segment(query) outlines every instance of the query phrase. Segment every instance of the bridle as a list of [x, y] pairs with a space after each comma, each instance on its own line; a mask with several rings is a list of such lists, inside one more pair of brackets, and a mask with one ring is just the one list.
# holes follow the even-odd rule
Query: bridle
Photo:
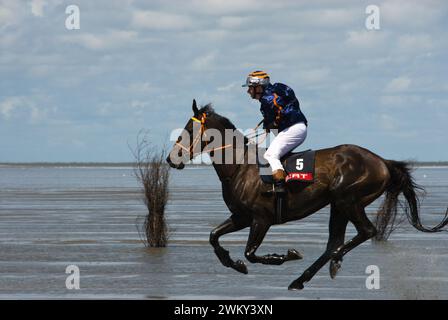
[[174, 143], [178, 146], [191, 154], [191, 158], [193, 158], [198, 155], [205, 152], [208, 153], [214, 152], [214, 151], [227, 148], [232, 146], [232, 144], [229, 144], [214, 148], [212, 148], [209, 150], [205, 150], [209, 142], [210, 141], [206, 141], [205, 144], [204, 149], [198, 153], [195, 154], [193, 151], [198, 142], [201, 141], [201, 137], [206, 135], [206, 128], [205, 124], [206, 118], [206, 113], [202, 113], [202, 116], [200, 120], [193, 116], [191, 120], [201, 124], [200, 130], [196, 137], [193, 140], [193, 141], [188, 148], [183, 146], [183, 145], [178, 142]]

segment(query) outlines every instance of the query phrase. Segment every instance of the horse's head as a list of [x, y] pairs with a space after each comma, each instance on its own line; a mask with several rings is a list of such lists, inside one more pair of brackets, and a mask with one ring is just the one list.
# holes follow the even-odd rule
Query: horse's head
[[193, 115], [186, 124], [181, 134], [176, 141], [166, 160], [172, 168], [181, 169], [185, 168], [185, 163], [191, 160], [198, 155], [204, 150], [205, 144], [202, 138], [202, 136], [205, 130], [205, 123], [210, 110], [211, 110], [210, 106], [207, 106], [199, 110], [194, 99], [192, 104]]
[[[228, 119], [215, 113], [210, 104], [198, 109], [195, 99], [193, 101], [193, 115], [188, 121], [174, 145], [166, 160], [172, 168], [183, 169], [186, 162], [190, 161], [196, 156], [204, 152], [210, 153], [210, 157], [214, 163], [222, 163], [224, 156], [223, 152], [218, 152], [229, 147], [241, 145], [241, 149], [245, 149], [242, 146], [248, 142], [247, 138], [240, 132], [236, 128]], [[227, 157], [227, 159], [232, 159], [232, 157]]]

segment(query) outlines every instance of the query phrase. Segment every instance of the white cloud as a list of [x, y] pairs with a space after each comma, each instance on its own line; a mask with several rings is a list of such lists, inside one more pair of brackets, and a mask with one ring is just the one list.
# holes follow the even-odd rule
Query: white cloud
[[409, 77], [403, 76], [402, 77], [398, 77], [391, 80], [387, 85], [385, 89], [388, 92], [399, 92], [406, 91], [409, 87], [411, 83], [411, 79]]
[[432, 26], [435, 22], [443, 17], [446, 12], [446, 8], [443, 6], [445, 1], [437, 1], [429, 0], [425, 1], [411, 0], [396, 0], [392, 1], [384, 1], [380, 6], [381, 20], [382, 26], [397, 26], [408, 29], [421, 29], [425, 27]]
[[139, 28], [143, 28], [159, 30], [181, 30], [192, 27], [194, 25], [193, 21], [191, 17], [186, 15], [166, 13], [167, 12], [153, 11], [133, 11], [132, 24], [133, 26]]
[[434, 42], [432, 38], [429, 34], [406, 34], [402, 35], [398, 38], [397, 48], [402, 52], [407, 53], [419, 51], [418, 52], [432, 50]]
[[31, 3], [31, 10], [33, 15], [38, 17], [42, 17], [43, 15], [43, 9], [47, 4], [48, 3], [44, 0], [32, 0]]
[[138, 100], [132, 100], [130, 106], [132, 107], [130, 108], [137, 109], [142, 109], [147, 107], [148, 106], [148, 102], [146, 102]]
[[239, 0], [194, 0], [189, 3], [189, 7], [196, 12], [214, 15], [222, 15], [238, 13], [243, 13], [247, 14], [248, 12], [260, 10], [267, 10], [275, 5], [275, 1], [261, 0], [247, 0], [243, 1]]
[[[409, 123], [419, 123], [418, 108], [434, 105], [440, 113], [439, 119], [446, 115], [446, 76], [443, 72], [447, 65], [443, 55], [447, 47], [445, 24], [433, 10], [446, 13], [448, 5], [434, 6], [412, 0], [407, 1], [383, 0], [377, 3], [381, 11], [381, 31], [367, 31], [364, 26], [365, 6], [353, 0], [347, 1], [343, 7], [330, 0], [308, 3], [304, 1], [241, 0], [139, 1], [102, 0], [80, 3], [82, 30], [68, 31], [64, 28], [64, 0], [35, 1], [34, 15], [44, 15], [45, 19], [33, 16], [31, 1], [0, 0], [0, 72], [4, 81], [0, 81], [0, 131], [35, 121], [45, 122], [49, 134], [44, 137], [56, 136], [68, 126], [51, 124], [58, 118], [85, 125], [84, 133], [106, 128], [121, 137], [148, 124], [160, 136], [172, 127], [182, 125], [191, 113], [191, 98], [196, 97], [200, 103], [213, 102], [219, 111], [229, 115], [242, 113], [241, 106], [248, 106], [247, 117], [230, 117], [243, 127], [250, 127], [260, 115], [258, 102], [251, 100], [240, 86], [248, 72], [261, 68], [269, 72], [273, 81], [286, 83], [295, 90], [309, 117], [319, 127], [330, 102], [344, 108], [355, 117], [361, 117], [374, 108], [379, 114], [384, 113], [383, 128], [393, 128], [393, 119], [402, 120], [396, 114], [404, 110], [409, 114]], [[107, 145], [113, 152], [103, 156], [94, 148], [98, 159], [109, 156], [112, 161], [120, 154], [113, 146]], [[106, 134], [98, 134], [94, 144], [106, 145]], [[333, 110], [334, 121], [343, 121], [344, 115]], [[323, 131], [322, 140], [331, 143], [333, 137]], [[36, 98], [35, 92], [51, 96], [50, 100]], [[61, 109], [54, 113], [48, 105], [58, 105]], [[412, 14], [421, 10], [423, 17], [412, 18]], [[375, 127], [369, 119], [365, 125], [370, 130]], [[14, 139], [0, 136], [0, 143]], [[34, 134], [37, 126], [29, 127], [29, 134]], [[154, 118], [159, 119], [163, 114], [165, 121], [151, 122]], [[347, 129], [347, 135], [356, 138], [356, 134]], [[74, 129], [69, 138], [77, 137]], [[403, 147], [402, 154], [409, 154]]]
[[238, 28], [247, 23], [249, 19], [247, 17], [233, 16], [225, 16], [220, 18], [219, 17], [218, 24], [219, 26], [226, 29], [231, 29]]
[[135, 82], [137, 83], [133, 83], [129, 84], [128, 89], [130, 91], [134, 93], [148, 93], [155, 90], [156, 89], [155, 86], [148, 82]]
[[27, 97], [21, 96], [12, 96], [6, 98], [0, 102], [0, 115], [6, 120], [12, 119], [14, 115], [15, 116], [28, 116], [29, 122], [36, 123], [45, 118], [47, 111], [44, 109], [38, 108], [33, 100]]
[[104, 34], [99, 34], [87, 33], [67, 35], [61, 36], [60, 39], [64, 42], [78, 44], [89, 49], [96, 50], [108, 49], [110, 48], [119, 47], [129, 43], [137, 40], [137, 32], [131, 31], [114, 30]]
[[330, 69], [326, 68], [318, 68], [314, 69], [302, 70], [298, 72], [298, 78], [305, 84], [311, 84], [320, 83], [324, 81], [329, 77], [330, 73]]
[[235, 82], [224, 86], [217, 87], [217, 91], [229, 92], [230, 91], [234, 90], [239, 87], [238, 85], [242, 86], [241, 85], [241, 84]]
[[310, 10], [297, 10], [296, 19], [293, 20], [294, 23], [300, 22], [301, 25], [316, 27], [329, 28], [342, 27], [346, 28], [347, 26], [351, 25], [358, 20], [360, 15], [362, 15], [362, 11], [355, 9], [346, 8], [342, 9], [327, 9], [323, 7]]
[[216, 54], [213, 52], [211, 52], [196, 58], [192, 61], [191, 66], [194, 70], [201, 71], [205, 71], [209, 69], [209, 68], [213, 68], [216, 57]]
[[5, 119], [9, 119], [13, 110], [19, 105], [20, 99], [17, 97], [10, 97], [1, 102], [0, 103], [0, 113]]
[[393, 117], [388, 114], [383, 114], [380, 114], [380, 119], [379, 123], [381, 128], [388, 131], [396, 130], [397, 128], [397, 122]]
[[[389, 94], [385, 94], [380, 97], [380, 104], [386, 107], [390, 107], [405, 108], [409, 109], [412, 108], [421, 108], [422, 105], [426, 105], [426, 101], [422, 96], [396, 93], [391, 93]], [[414, 120], [418, 121], [420, 120], [418, 117]]]
[[388, 35], [383, 31], [375, 31], [363, 30], [361, 31], [349, 31], [347, 34], [346, 43], [351, 46], [355, 47], [368, 49], [381, 47], [384, 43]]
[[19, 1], [11, 0], [9, 1], [1, 1], [0, 4], [0, 28], [5, 27], [11, 25], [15, 25], [19, 24], [23, 15], [23, 10], [22, 5]]

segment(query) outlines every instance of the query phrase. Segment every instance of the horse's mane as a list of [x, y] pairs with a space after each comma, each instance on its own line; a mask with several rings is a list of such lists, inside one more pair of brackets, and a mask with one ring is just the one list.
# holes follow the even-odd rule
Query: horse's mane
[[[227, 118], [216, 113], [211, 103], [208, 103], [208, 104], [204, 106], [199, 109], [199, 114], [206, 113], [208, 118], [212, 118], [219, 122], [220, 123], [227, 129], [231, 129], [235, 130], [237, 129], [233, 123]], [[250, 141], [248, 139], [245, 135], [244, 138], [244, 144], [246, 144]], [[243, 135], [240, 131], [237, 132], [239, 132]]]

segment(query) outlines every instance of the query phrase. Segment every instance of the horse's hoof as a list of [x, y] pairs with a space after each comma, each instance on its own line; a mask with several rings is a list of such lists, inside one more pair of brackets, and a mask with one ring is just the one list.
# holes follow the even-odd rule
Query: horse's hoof
[[304, 287], [303, 283], [299, 281], [294, 281], [288, 286], [288, 290], [302, 290]]
[[331, 279], [334, 279], [336, 276], [338, 272], [341, 267], [341, 261], [339, 261], [331, 260], [330, 265], [330, 275]]
[[289, 249], [287, 253], [287, 260], [298, 260], [303, 259], [303, 255], [296, 250], [294, 249]]
[[248, 270], [246, 265], [243, 261], [239, 260], [237, 260], [234, 265], [234, 269], [239, 272], [244, 274], [248, 274]]

